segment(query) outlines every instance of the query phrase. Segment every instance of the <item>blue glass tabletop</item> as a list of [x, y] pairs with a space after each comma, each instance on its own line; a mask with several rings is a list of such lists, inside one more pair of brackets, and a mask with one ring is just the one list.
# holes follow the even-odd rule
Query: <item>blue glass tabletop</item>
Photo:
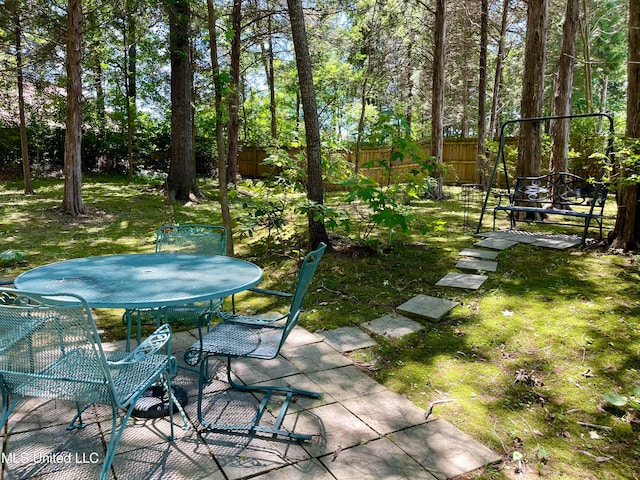
[[240, 259], [224, 256], [154, 253], [99, 256], [73, 259], [37, 267], [22, 274], [15, 279], [14, 284], [17, 289], [42, 294], [73, 293], [83, 297], [91, 308], [148, 308], [174, 305], [229, 296], [257, 285], [262, 278], [262, 270], [256, 265]]

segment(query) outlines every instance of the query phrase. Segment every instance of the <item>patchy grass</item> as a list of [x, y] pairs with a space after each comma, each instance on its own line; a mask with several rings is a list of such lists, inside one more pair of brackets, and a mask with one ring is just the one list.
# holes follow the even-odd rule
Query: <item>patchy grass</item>
[[[612, 391], [628, 394], [640, 380], [640, 270], [636, 255], [596, 249], [559, 251], [520, 245], [499, 253], [499, 268], [477, 292], [437, 287], [434, 283], [454, 268], [459, 251], [474, 244], [473, 232], [480, 212], [479, 200], [465, 209], [456, 189], [449, 189], [450, 199], [442, 202], [420, 201], [411, 207], [417, 215], [413, 231], [396, 235], [392, 244], [385, 246], [386, 235], [380, 234], [383, 248], [372, 249], [347, 240], [344, 235], [334, 238], [335, 251], [324, 257], [310, 292], [301, 324], [312, 331], [359, 325], [393, 311], [396, 306], [421, 293], [461, 302], [441, 323], [424, 322], [425, 330], [392, 342], [377, 337], [378, 346], [354, 356], [380, 382], [411, 399], [417, 405], [449, 421], [505, 457], [500, 469], [477, 472], [467, 478], [634, 479], [640, 470], [640, 440], [623, 413], [602, 408], [601, 394]], [[201, 183], [205, 197], [198, 203], [174, 206], [165, 200], [159, 187], [145, 182], [129, 184], [122, 178], [84, 178], [83, 195], [90, 214], [76, 220], [56, 211], [62, 196], [62, 181], [35, 181], [36, 196], [23, 196], [19, 184], [0, 185], [2, 250], [22, 251], [15, 260], [0, 260], [0, 277], [13, 277], [26, 270], [53, 261], [89, 255], [153, 251], [154, 231], [163, 223], [221, 223], [216, 189], [208, 182]], [[235, 238], [237, 255], [261, 265], [265, 271], [264, 287], [291, 290], [304, 248], [300, 233], [305, 219], [291, 215], [286, 231], [275, 233], [268, 239], [263, 231], [250, 238]], [[122, 338], [121, 310], [96, 312], [106, 339]], [[275, 305], [244, 293], [243, 304], [256, 311], [273, 309]], [[519, 474], [513, 452], [522, 454], [526, 472]], [[533, 230], [560, 232], [563, 228], [533, 224]], [[485, 230], [491, 226], [491, 211], [485, 215]], [[242, 207], [240, 203], [233, 206], [236, 215]]]

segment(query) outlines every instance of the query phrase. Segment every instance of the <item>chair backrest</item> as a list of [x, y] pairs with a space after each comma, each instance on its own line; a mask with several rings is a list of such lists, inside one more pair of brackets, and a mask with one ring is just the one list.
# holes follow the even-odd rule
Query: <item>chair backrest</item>
[[162, 226], [157, 230], [156, 237], [156, 252], [161, 253], [181, 253], [214, 255], [226, 255], [226, 238], [227, 234], [226, 229], [222, 226], [191, 224], [183, 225], [168, 225]]
[[320, 243], [317, 249], [308, 253], [304, 258], [298, 278], [295, 290], [292, 297], [290, 308], [284, 335], [285, 339], [289, 332], [296, 324], [302, 310], [304, 299], [310, 284], [313, 278], [326, 247], [326, 243]]
[[55, 298], [11, 289], [0, 289], [0, 385], [5, 394], [78, 401], [76, 402], [111, 404], [115, 395], [111, 375], [90, 310], [84, 300], [72, 294], [57, 294]]

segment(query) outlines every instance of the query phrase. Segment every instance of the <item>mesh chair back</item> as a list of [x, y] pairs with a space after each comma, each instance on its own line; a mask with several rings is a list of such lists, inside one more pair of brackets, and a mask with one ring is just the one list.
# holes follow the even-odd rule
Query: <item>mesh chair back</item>
[[1, 290], [0, 295], [0, 375], [3, 390], [6, 394], [68, 400], [84, 403], [95, 403], [112, 404], [113, 398], [112, 381], [101, 346], [96, 328], [86, 303], [77, 296], [64, 294], [65, 304], [57, 304], [40, 296], [13, 291]]
[[298, 278], [297, 284], [292, 298], [285, 332], [283, 342], [289, 332], [295, 325], [302, 310], [304, 299], [310, 284], [313, 278], [326, 247], [326, 243], [320, 243], [318, 249], [310, 252], [304, 258]]
[[159, 228], [156, 235], [156, 252], [161, 253], [180, 253], [214, 255], [226, 255], [226, 229], [222, 226], [187, 224], [185, 225], [166, 225]]

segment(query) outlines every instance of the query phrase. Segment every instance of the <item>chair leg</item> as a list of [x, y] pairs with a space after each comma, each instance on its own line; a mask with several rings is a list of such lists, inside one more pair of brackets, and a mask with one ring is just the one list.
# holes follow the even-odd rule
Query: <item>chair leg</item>
[[76, 429], [82, 429], [86, 427], [86, 425], [82, 419], [82, 414], [93, 404], [88, 404], [83, 407], [81, 407], [79, 402], [76, 402], [76, 407], [77, 413], [72, 419], [66, 429], [70, 431]]
[[20, 395], [16, 395], [14, 399], [11, 402], [9, 396], [3, 389], [2, 396], [2, 415], [0, 421], [0, 430], [2, 430], [7, 422], [9, 417], [13, 411], [16, 406], [22, 398]]
[[[227, 379], [230, 386], [235, 390], [254, 392], [264, 392], [265, 396], [258, 407], [251, 423], [244, 425], [233, 425], [213, 423], [206, 420], [202, 411], [204, 386], [208, 365], [208, 356], [201, 361], [199, 380], [198, 405], [198, 420], [205, 429], [213, 431], [231, 431], [235, 432], [244, 431], [251, 433], [261, 432], [301, 441], [310, 440], [314, 435], [291, 432], [283, 429], [282, 424], [294, 395], [301, 395], [318, 399], [322, 398], [322, 393], [274, 385], [268, 386], [254, 386], [237, 384], [231, 377], [231, 357], [227, 357]], [[273, 427], [265, 426], [259, 424], [274, 393], [281, 393], [285, 396]]]

